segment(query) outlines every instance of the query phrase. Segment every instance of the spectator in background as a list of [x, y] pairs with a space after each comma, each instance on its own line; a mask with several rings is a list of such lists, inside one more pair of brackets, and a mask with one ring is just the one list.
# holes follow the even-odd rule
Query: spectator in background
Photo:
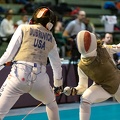
[[83, 22], [84, 18], [85, 20], [86, 15], [85, 11], [80, 10], [77, 15], [77, 18], [69, 22], [66, 27], [64, 31], [63, 32], [63, 37], [66, 38], [67, 44], [67, 48], [66, 53], [67, 51], [67, 56], [72, 57], [73, 57], [74, 54], [74, 58], [77, 58], [79, 55], [79, 53], [77, 49], [75, 39], [78, 32], [82, 30], [85, 30], [86, 28], [85, 24]]
[[58, 19], [58, 21], [56, 23], [54, 30], [54, 35], [56, 39], [56, 42], [57, 44], [60, 57], [63, 58], [66, 56], [66, 41], [62, 35], [63, 33], [64, 28], [62, 19]]
[[106, 33], [103, 39], [102, 38], [103, 44], [104, 45], [109, 45], [113, 44], [113, 35], [110, 33]]
[[14, 25], [14, 23], [12, 19], [13, 15], [13, 10], [12, 9], [8, 9], [5, 15], [5, 18], [1, 21], [0, 30], [0, 37], [1, 37], [3, 41], [5, 41], [9, 42], [15, 30]]
[[[113, 37], [112, 33], [106, 33], [103, 39], [102, 39], [104, 47], [109, 46], [107, 45], [112, 45], [113, 43]], [[111, 53], [110, 52], [110, 56], [112, 59], [114, 64], [118, 67], [118, 66], [120, 63], [120, 53], [113, 53], [115, 54]], [[114, 48], [114, 45], [113, 46]], [[119, 67], [120, 69], [120, 66]]]
[[58, 20], [55, 27], [55, 33], [62, 32], [63, 32], [64, 29], [62, 20]]
[[86, 28], [84, 23], [83, 22], [84, 18], [85, 20], [86, 15], [85, 11], [79, 11], [77, 15], [77, 18], [76, 19], [69, 22], [63, 33], [64, 38], [65, 37], [68, 37], [69, 39], [70, 40], [74, 40], [70, 38], [71, 36], [76, 35], [77, 35], [78, 32], [82, 30], [85, 30]]
[[[103, 44], [103, 46], [106, 47], [108, 45], [112, 45], [113, 43], [113, 35], [110, 33], [106, 33], [103, 39], [102, 38]], [[112, 59], [115, 65], [117, 63], [115, 62], [113, 53], [111, 53], [110, 56]]]
[[22, 24], [28, 24], [29, 22], [28, 17], [29, 16], [25, 14], [21, 16], [21, 20], [19, 20], [16, 22], [16, 26], [18, 26]]
[[[76, 49], [76, 44], [74, 39], [76, 38], [77, 33], [81, 31], [82, 30], [87, 30], [91, 32], [94, 32], [95, 31], [95, 27], [94, 29], [93, 24], [92, 25], [90, 21], [86, 16], [86, 12], [82, 10], [79, 10], [77, 16], [77, 18], [68, 23], [68, 24], [63, 33], [63, 36], [66, 37], [67, 40], [71, 42], [70, 45], [72, 46], [68, 48], [75, 49]], [[78, 56], [79, 54], [79, 52], [76, 52], [79, 50], [74, 50], [76, 51], [72, 54], [77, 53]]]
[[77, 35], [78, 32], [82, 30], [87, 30], [91, 32], [93, 31], [93, 30], [90, 23], [90, 19], [86, 18], [86, 12], [82, 10], [80, 10], [77, 15], [77, 18], [69, 22], [63, 33], [64, 38], [65, 37], [69, 37], [75, 35]]
[[89, 32], [95, 33], [95, 29], [94, 25], [90, 20], [89, 18], [85, 17], [83, 20], [84, 25], [85, 23], [86, 29], [86, 30], [91, 31]]

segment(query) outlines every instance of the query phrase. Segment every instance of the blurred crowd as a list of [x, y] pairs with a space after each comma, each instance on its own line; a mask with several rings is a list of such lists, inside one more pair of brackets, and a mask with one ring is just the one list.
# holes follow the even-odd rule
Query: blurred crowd
[[[61, 58], [67, 57], [71, 57], [72, 53], [71, 50], [74, 49], [76, 54], [76, 47], [75, 38], [77, 34], [80, 30], [88, 30], [91, 32], [95, 32], [95, 28], [93, 24], [87, 16], [85, 11], [81, 10], [79, 7], [75, 7], [74, 9], [70, 7], [65, 3], [60, 3], [60, 4], [56, 1], [55, 0], [56, 5], [53, 6], [52, 4], [48, 2], [44, 3], [37, 3], [33, 1], [35, 0], [7, 0], [6, 3], [11, 3], [24, 4], [22, 8], [19, 9], [17, 14], [19, 14], [21, 15], [21, 19], [17, 20], [19, 21], [14, 22], [14, 14], [16, 14], [12, 8], [4, 10], [5, 17], [1, 18], [0, 27], [0, 41], [5, 41], [9, 43], [10, 40], [13, 34], [17, 27], [21, 24], [28, 24], [30, 19], [28, 15], [32, 15], [32, 12], [39, 6], [46, 6], [50, 8], [54, 11], [56, 12], [56, 14], [58, 17], [54, 30], [53, 30], [56, 41], [58, 45], [58, 49]], [[67, 19], [63, 19], [64, 14], [66, 16], [71, 16]]]

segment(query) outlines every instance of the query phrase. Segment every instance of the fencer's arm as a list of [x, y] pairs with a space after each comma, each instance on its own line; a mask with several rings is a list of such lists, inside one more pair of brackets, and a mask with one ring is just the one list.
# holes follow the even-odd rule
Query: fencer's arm
[[12, 37], [10, 43], [9, 43], [7, 48], [5, 52], [0, 59], [0, 65], [4, 65], [3, 64], [13, 60], [13, 59], [17, 52], [21, 44], [22, 38], [22, 34], [21, 27], [18, 27]]
[[63, 33], [63, 37], [69, 38], [70, 36], [70, 34], [73, 28], [73, 27], [74, 26], [69, 23], [65, 29]]
[[77, 95], [81, 95], [88, 87], [88, 77], [78, 66], [78, 72], [79, 80], [77, 88], [76, 86], [75, 88], [77, 91]]
[[59, 87], [63, 85], [62, 69], [61, 64], [60, 58], [59, 55], [57, 48], [57, 46], [55, 42], [54, 48], [50, 51], [48, 56], [50, 61], [50, 63], [52, 67], [54, 80], [54, 85], [55, 87]]
[[107, 50], [109, 54], [113, 54], [119, 52], [120, 52], [120, 43], [116, 45], [106, 45], [104, 46]]
[[79, 79], [78, 86], [76, 87], [70, 87], [68, 86], [64, 88], [63, 92], [66, 96], [75, 95], [82, 95], [82, 94], [88, 87], [88, 78], [84, 72], [78, 67], [78, 73]]
[[71, 34], [74, 27], [74, 26], [73, 22], [70, 22], [65, 29], [63, 33], [63, 37], [67, 39], [68, 40], [73, 41], [74, 38], [72, 38]]
[[[9, 34], [13, 34], [15, 30], [14, 28], [14, 26], [11, 26], [11, 29], [8, 28], [8, 22], [7, 21], [4, 21], [4, 23], [3, 24], [1, 24], [3, 27], [2, 28], [5, 34], [9, 35]], [[4, 24], [4, 25], [3, 25]]]

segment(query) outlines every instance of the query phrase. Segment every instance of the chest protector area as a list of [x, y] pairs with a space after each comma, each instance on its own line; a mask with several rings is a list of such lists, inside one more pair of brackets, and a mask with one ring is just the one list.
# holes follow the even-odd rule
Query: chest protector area
[[114, 94], [117, 90], [119, 86], [120, 82], [120, 72], [116, 67], [112, 61], [107, 51], [104, 47], [98, 47], [97, 50], [97, 56], [95, 57], [85, 58], [80, 61], [78, 65], [87, 76], [97, 84], [102, 86], [103, 88], [104, 89], [111, 94]]
[[23, 37], [23, 38], [21, 46], [15, 58], [13, 59], [16, 61], [23, 61], [32, 62], [36, 62], [42, 65], [45, 65], [46, 67], [48, 54], [54, 46], [55, 42], [54, 37], [53, 39], [52, 33], [47, 30], [43, 27], [39, 25], [25, 25], [22, 27]]

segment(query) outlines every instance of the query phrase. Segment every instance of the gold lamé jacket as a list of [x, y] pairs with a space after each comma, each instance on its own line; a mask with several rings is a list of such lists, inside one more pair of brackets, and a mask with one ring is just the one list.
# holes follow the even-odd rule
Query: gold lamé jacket
[[111, 94], [115, 94], [119, 86], [120, 82], [120, 70], [117, 69], [117, 68], [112, 61], [106, 49], [102, 46], [98, 46], [97, 51], [97, 55], [96, 57], [82, 58], [79, 63], [78, 65], [83, 72], [92, 80], [97, 84], [102, 86], [103, 88], [104, 89]]

